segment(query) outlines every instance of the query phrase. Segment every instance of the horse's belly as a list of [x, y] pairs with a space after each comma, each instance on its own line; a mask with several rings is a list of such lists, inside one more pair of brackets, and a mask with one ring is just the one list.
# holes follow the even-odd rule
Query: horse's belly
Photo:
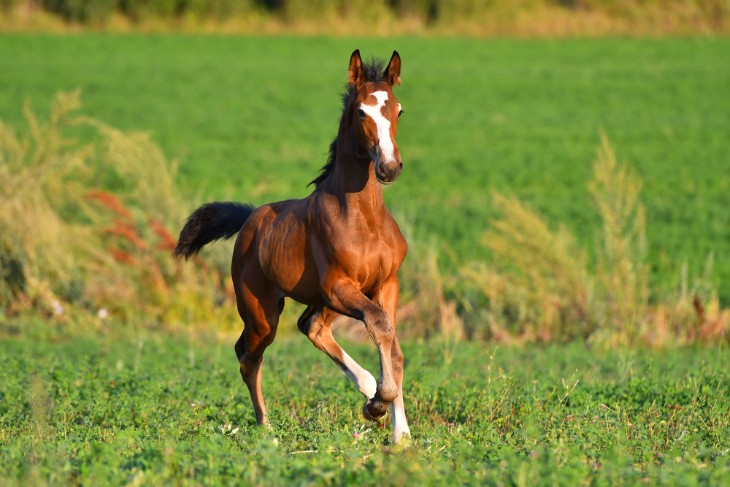
[[301, 303], [309, 305], [317, 305], [322, 304], [322, 296], [319, 287], [319, 282], [317, 273], [313, 266], [310, 267], [307, 260], [298, 258], [293, 260], [283, 259], [276, 264], [278, 270], [276, 273], [276, 283], [285, 295]]
[[286, 296], [305, 304], [321, 304], [321, 294], [318, 287], [318, 274], [312, 258], [309, 254], [306, 243], [306, 236], [304, 230], [297, 221], [285, 221], [259, 242], [260, 248], [259, 254], [261, 267], [268, 279], [277, 285]]

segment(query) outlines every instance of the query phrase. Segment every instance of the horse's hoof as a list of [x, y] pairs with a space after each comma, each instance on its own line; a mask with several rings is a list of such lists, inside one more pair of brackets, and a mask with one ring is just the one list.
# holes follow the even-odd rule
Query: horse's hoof
[[362, 413], [364, 418], [371, 421], [379, 422], [379, 419], [383, 417], [386, 414], [388, 405], [382, 401], [376, 398], [372, 398], [367, 401], [364, 406]]

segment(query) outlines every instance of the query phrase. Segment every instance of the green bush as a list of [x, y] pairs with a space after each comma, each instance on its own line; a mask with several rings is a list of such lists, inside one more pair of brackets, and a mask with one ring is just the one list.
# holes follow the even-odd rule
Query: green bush
[[297, 20], [316, 20], [333, 16], [336, 12], [337, 6], [334, 2], [327, 0], [285, 0], [283, 7], [283, 17], [290, 21]]
[[60, 16], [65, 20], [73, 22], [88, 24], [93, 24], [102, 23], [108, 20], [118, 7], [118, 0], [42, 0], [42, 4], [43, 8]]
[[244, 15], [250, 12], [253, 8], [252, 1], [248, 0], [187, 0], [185, 3], [185, 12], [196, 18], [202, 19], [225, 20], [226, 18]]
[[0, 0], [0, 11], [4, 12], [8, 12], [11, 10], [20, 3], [21, 0]]
[[150, 17], [168, 18], [174, 18], [179, 16], [184, 9], [187, 2], [184, 0], [156, 0], [152, 1], [142, 0], [120, 0], [120, 11], [126, 15], [134, 21], [140, 21]]

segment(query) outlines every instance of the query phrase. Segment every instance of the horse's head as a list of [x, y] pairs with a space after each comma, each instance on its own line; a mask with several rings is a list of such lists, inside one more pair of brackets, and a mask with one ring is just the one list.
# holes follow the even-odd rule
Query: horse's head
[[355, 50], [351, 57], [349, 67], [350, 106], [348, 110], [350, 121], [354, 126], [358, 143], [368, 154], [375, 166], [375, 175], [380, 183], [391, 184], [399, 175], [403, 166], [399, 150], [395, 141], [398, 118], [404, 112], [391, 90], [395, 84], [400, 84], [400, 73], [401, 63], [399, 54], [395, 51], [383, 73], [368, 73], [363, 66], [359, 50]]

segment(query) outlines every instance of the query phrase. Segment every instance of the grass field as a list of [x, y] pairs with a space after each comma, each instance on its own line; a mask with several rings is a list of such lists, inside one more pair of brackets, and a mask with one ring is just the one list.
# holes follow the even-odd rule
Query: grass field
[[478, 243], [493, 213], [490, 194], [493, 189], [514, 194], [545, 215], [554, 226], [565, 225], [591, 253], [600, 224], [586, 188], [602, 129], [616, 148], [619, 159], [628, 162], [644, 181], [642, 197], [647, 207], [647, 236], [655, 299], [674, 292], [679, 287], [682, 264], [688, 264], [689, 276], [699, 275], [709, 255], [714, 257], [713, 281], [726, 305], [730, 300], [730, 167], [728, 135], [730, 128], [730, 40], [722, 38], [667, 39], [533, 40], [528, 41], [431, 38], [371, 39], [80, 34], [64, 36], [0, 35], [0, 118], [20, 127], [24, 100], [43, 113], [56, 91], [82, 89], [86, 113], [123, 129], [149, 130], [168, 154], [181, 160], [180, 182], [196, 201], [227, 198], [258, 203], [308, 194], [307, 184], [325, 161], [328, 144], [335, 135], [348, 56], [354, 48], [384, 57], [397, 48], [403, 57], [403, 85], [396, 91], [405, 109], [398, 140], [406, 164], [402, 178], [386, 194], [392, 210], [415, 238], [411, 245], [436, 243], [443, 267], [450, 269], [487, 256], [487, 250]]
[[[312, 37], [137, 35], [0, 35], [0, 119], [22, 130], [24, 100], [44, 118], [57, 91], [82, 89], [85, 114], [122, 129], [149, 131], [167, 154], [180, 160], [179, 182], [192, 205], [211, 199], [232, 199], [257, 203], [306, 195], [336, 131], [348, 58], [353, 48], [387, 57], [395, 47], [403, 58], [402, 86], [395, 91], [405, 109], [398, 138], [406, 169], [396, 185], [385, 190], [389, 205], [409, 234], [412, 259], [423, 259], [420, 279], [430, 279], [427, 248], [436, 248], [445, 282], [460, 275], [457, 268], [489, 257], [480, 240], [495, 212], [491, 190], [514, 194], [547, 217], [553, 226], [566, 225], [589, 253], [595, 251], [602, 222], [593, 207], [587, 186], [602, 132], [642, 179], [654, 299], [660, 300], [677, 289], [684, 262], [691, 281], [713, 254], [713, 284], [730, 305], [730, 38], [669, 39], [491, 40], [440, 38], [352, 39]], [[149, 316], [155, 290], [134, 268], [127, 277], [139, 280], [139, 299], [151, 306], [100, 314], [108, 305], [126, 306], [116, 293], [107, 301], [51, 301], [51, 308], [29, 306], [24, 317], [0, 302], [0, 484], [297, 485], [730, 485], [730, 358], [726, 343], [671, 349], [683, 340], [656, 342], [667, 351], [610, 347], [610, 340], [517, 348], [488, 344], [405, 339], [406, 371], [405, 399], [413, 436], [408, 449], [391, 448], [389, 433], [361, 420], [362, 397], [332, 363], [297, 333], [291, 315], [282, 320], [280, 338], [267, 353], [263, 381], [273, 430], [258, 429], [233, 356], [236, 321], [216, 322], [216, 313], [195, 319], [186, 305], [167, 321]], [[345, 348], [369, 370], [377, 370], [377, 353], [371, 344], [351, 343]], [[440, 306], [428, 291], [413, 303]], [[153, 152], [154, 146], [128, 144], [129, 155], [140, 147]], [[689, 332], [702, 330], [691, 313]], [[186, 289], [172, 280], [166, 291]], [[211, 286], [201, 269], [199, 286]], [[155, 257], [170, 265], [167, 250]], [[127, 291], [124, 279], [110, 290]]]
[[[579, 345], [518, 349], [473, 344], [405, 343], [407, 381], [404, 391], [413, 437], [406, 451], [389, 447], [389, 429], [380, 430], [360, 419], [361, 396], [341, 373], [302, 336], [277, 341], [267, 354], [263, 382], [272, 421], [271, 433], [255, 427], [246, 391], [239, 377], [231, 344], [236, 338], [141, 332], [70, 333], [41, 323], [23, 322], [19, 330], [6, 325], [0, 345], [0, 363], [4, 378], [0, 383], [0, 470], [9, 484], [214, 485], [241, 483], [248, 485], [440, 485], [444, 483], [474, 485], [726, 485], [730, 480], [730, 355], [725, 347], [658, 352], [635, 350], [594, 351]], [[376, 369], [377, 354], [372, 346], [352, 343], [346, 348], [369, 369]]]

